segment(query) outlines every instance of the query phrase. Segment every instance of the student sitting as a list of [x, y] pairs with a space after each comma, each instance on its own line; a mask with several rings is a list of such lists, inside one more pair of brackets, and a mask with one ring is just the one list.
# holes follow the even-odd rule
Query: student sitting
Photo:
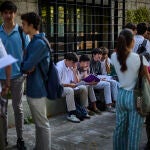
[[108, 49], [106, 47], [102, 47], [100, 48], [102, 52], [102, 56], [100, 61], [101, 63], [101, 69], [102, 75], [99, 75], [100, 78], [105, 78], [106, 81], [110, 82], [111, 88], [111, 92], [114, 103], [117, 99], [118, 89], [118, 82], [112, 78], [112, 76], [107, 75], [110, 74], [111, 70], [110, 72], [110, 66], [111, 62], [108, 56]]
[[[60, 82], [63, 84], [64, 88], [64, 92], [62, 96], [65, 97], [66, 95], [66, 101], [67, 105], [68, 113], [67, 119], [70, 121], [77, 123], [81, 121], [79, 119], [83, 120], [81, 119], [83, 118], [79, 118], [78, 120], [78, 115], [76, 111], [76, 109], [74, 97], [75, 94], [79, 94], [80, 98], [80, 102], [81, 106], [83, 106], [87, 107], [88, 105], [88, 94], [86, 86], [82, 85], [81, 86], [77, 86], [76, 84], [78, 81], [77, 71], [76, 68], [72, 68], [76, 65], [73, 65], [78, 62], [78, 58], [76, 54], [72, 53], [68, 53], [65, 55], [65, 59], [59, 62], [58, 62], [56, 66], [59, 74]], [[89, 118], [88, 113], [86, 117]]]
[[[81, 55], [79, 59], [78, 69], [79, 79], [80, 81], [88, 76], [90, 72], [90, 57], [89, 59], [88, 55], [84, 55], [86, 54], [82, 55]], [[97, 108], [96, 103], [96, 99], [93, 87], [93, 85], [95, 85], [98, 83], [96, 82], [92, 82], [88, 83], [85, 84], [87, 84], [88, 92], [89, 99], [91, 103], [91, 107], [91, 111], [90, 110], [89, 109], [89, 114], [92, 114], [92, 111], [97, 114], [101, 114], [101, 111]]]
[[[115, 109], [111, 106], [113, 105], [111, 95], [111, 86], [110, 82], [106, 81], [105, 78], [100, 78], [101, 80], [99, 83], [94, 86], [94, 89], [104, 89], [104, 95], [106, 106], [106, 110], [110, 112], [115, 113]], [[96, 75], [101, 75], [101, 62], [100, 62], [102, 55], [102, 51], [98, 48], [97, 48], [93, 50], [92, 53], [92, 58], [90, 64], [90, 71], [91, 73]], [[99, 77], [101, 76], [97, 76]]]
[[110, 74], [111, 70], [110, 72], [110, 60], [108, 56], [108, 52], [109, 52], [107, 48], [106, 47], [102, 47], [100, 48], [102, 52], [102, 56], [100, 61], [101, 63], [101, 73], [102, 75], [106, 75]]

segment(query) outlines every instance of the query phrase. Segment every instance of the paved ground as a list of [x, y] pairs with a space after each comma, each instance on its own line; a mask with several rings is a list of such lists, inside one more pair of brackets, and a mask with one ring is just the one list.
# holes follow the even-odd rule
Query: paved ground
[[[52, 150], [112, 150], [112, 136], [115, 124], [115, 115], [110, 113], [105, 112], [101, 115], [97, 115], [88, 120], [86, 120], [78, 124], [73, 123], [69, 122], [65, 119], [65, 115], [55, 116], [57, 117], [51, 118], [49, 119], [51, 125], [52, 137]], [[34, 125], [32, 124], [30, 125], [25, 125], [25, 129], [24, 134], [25, 140], [28, 150], [32, 150], [34, 146], [35, 140], [34, 131], [35, 133]], [[15, 128], [10, 128], [9, 131], [8, 135], [9, 139], [9, 145], [8, 149], [11, 150], [16, 150], [15, 145], [16, 141], [16, 137]], [[146, 142], [145, 130], [143, 126], [143, 132], [141, 146], [141, 150], [142, 150]]]

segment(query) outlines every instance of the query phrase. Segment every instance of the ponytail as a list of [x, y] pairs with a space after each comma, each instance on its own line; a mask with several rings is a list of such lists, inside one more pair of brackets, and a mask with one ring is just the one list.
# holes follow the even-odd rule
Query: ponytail
[[131, 31], [128, 29], [124, 29], [120, 34], [118, 38], [117, 49], [117, 58], [121, 66], [120, 70], [123, 72], [125, 72], [127, 69], [126, 61], [128, 56], [130, 52], [128, 51], [128, 47], [129, 47], [133, 39], [133, 35]]

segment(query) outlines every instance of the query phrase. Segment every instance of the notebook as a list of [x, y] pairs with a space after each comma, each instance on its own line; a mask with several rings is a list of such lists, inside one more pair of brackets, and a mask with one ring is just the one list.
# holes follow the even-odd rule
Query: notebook
[[89, 76], [83, 79], [82, 80], [89, 83], [90, 82], [99, 82], [100, 80], [96, 75], [90, 74]]

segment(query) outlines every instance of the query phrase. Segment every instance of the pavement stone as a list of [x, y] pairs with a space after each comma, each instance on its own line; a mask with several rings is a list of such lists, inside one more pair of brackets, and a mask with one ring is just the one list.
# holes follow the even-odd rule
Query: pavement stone
[[[91, 119], [87, 119], [83, 121], [80, 123], [72, 123], [67, 121], [65, 115], [61, 115], [50, 118], [49, 121], [51, 126], [52, 144], [52, 150], [112, 150], [112, 138], [113, 132], [115, 125], [115, 114], [114, 114], [107, 112], [103, 112], [103, 114], [101, 115], [96, 115], [91, 117]], [[35, 131], [34, 124], [29, 124], [31, 125], [25, 125], [24, 128], [24, 137], [27, 148], [27, 150], [33, 150], [35, 142]], [[10, 128], [8, 132], [8, 141], [9, 143], [8, 150], [16, 150], [15, 144], [16, 142], [16, 133], [15, 128]], [[143, 131], [140, 150], [143, 150], [143, 148], [146, 142], [146, 140], [145, 129], [143, 125]]]

